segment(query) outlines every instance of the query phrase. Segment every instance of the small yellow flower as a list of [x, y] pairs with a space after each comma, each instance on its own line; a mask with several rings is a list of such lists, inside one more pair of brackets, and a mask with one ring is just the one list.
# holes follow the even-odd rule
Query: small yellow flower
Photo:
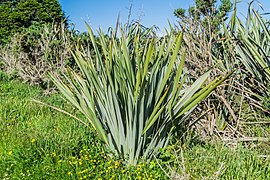
[[54, 153], [50, 154], [54, 157], [56, 156], [56, 153], [52, 152]]
[[68, 171], [68, 175], [71, 175], [73, 173], [69, 172]]
[[79, 165], [82, 165], [82, 163], [83, 162], [79, 161]]
[[9, 151], [8, 154], [11, 155], [12, 153], [12, 151]]
[[122, 170], [122, 173], [125, 173], [126, 171], [127, 170]]
[[31, 143], [35, 143], [36, 140], [33, 138], [31, 141]]

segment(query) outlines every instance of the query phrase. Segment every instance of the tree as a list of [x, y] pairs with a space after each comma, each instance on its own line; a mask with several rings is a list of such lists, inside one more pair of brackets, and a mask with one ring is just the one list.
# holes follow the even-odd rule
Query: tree
[[186, 13], [186, 10], [182, 8], [179, 8], [174, 11], [174, 15], [180, 19], [181, 20], [185, 18], [191, 18], [192, 20], [202, 24], [203, 27], [211, 27], [211, 30], [215, 31], [219, 26], [222, 22], [226, 21], [228, 17], [228, 13], [232, 8], [232, 4], [230, 0], [220, 0], [219, 2], [216, 0], [195, 0], [195, 6], [191, 6], [188, 10], [188, 13]]
[[50, 23], [55, 22], [57, 23], [63, 21], [65, 17], [58, 0], [1, 0], [0, 3], [0, 44], [4, 43], [14, 34], [23, 30], [21, 29], [27, 28], [34, 23]]

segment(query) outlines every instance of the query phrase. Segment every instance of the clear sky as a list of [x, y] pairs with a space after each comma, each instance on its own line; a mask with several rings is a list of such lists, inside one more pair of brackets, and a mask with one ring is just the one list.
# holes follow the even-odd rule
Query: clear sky
[[[187, 8], [193, 5], [195, 0], [59, 0], [63, 10], [72, 22], [76, 25], [76, 29], [80, 31], [86, 31], [86, 26], [85, 28], [84, 21], [90, 24], [93, 29], [100, 27], [104, 30], [106, 30], [110, 27], [114, 27], [117, 20], [118, 14], [120, 14], [120, 19], [122, 23], [127, 22], [129, 11], [131, 4], [133, 5], [132, 8], [131, 18], [136, 20], [140, 19], [143, 25], [149, 27], [153, 25], [159, 26], [161, 30], [168, 26], [168, 20], [172, 23], [176, 23], [176, 19], [173, 14], [174, 9], [180, 8]], [[244, 0], [239, 4], [238, 8], [240, 12], [244, 12], [247, 7], [247, 2], [250, 0]], [[260, 0], [261, 4], [263, 4], [264, 8], [267, 12], [270, 12], [270, 0]]]

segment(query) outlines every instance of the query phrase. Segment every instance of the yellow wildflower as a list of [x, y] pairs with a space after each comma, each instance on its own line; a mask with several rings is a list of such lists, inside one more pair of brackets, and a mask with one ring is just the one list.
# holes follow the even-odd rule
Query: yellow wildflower
[[120, 162], [116, 161], [115, 164], [115, 166], [119, 166], [120, 164]]
[[36, 140], [33, 138], [31, 141], [31, 143], [35, 143]]

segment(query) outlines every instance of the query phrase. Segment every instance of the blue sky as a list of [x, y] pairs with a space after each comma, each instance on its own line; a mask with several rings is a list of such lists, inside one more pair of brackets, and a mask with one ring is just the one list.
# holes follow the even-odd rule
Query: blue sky
[[[136, 20], [140, 19], [143, 25], [149, 27], [153, 25], [159, 26], [161, 30], [168, 26], [168, 20], [173, 23], [175, 23], [176, 19], [173, 14], [174, 9], [181, 7], [183, 8], [187, 8], [192, 5], [194, 5], [194, 0], [128, 0], [59, 0], [63, 10], [72, 22], [76, 25], [76, 29], [80, 31], [85, 31], [86, 29], [84, 22], [85, 21], [90, 24], [93, 29], [100, 27], [104, 30], [106, 30], [110, 27], [114, 27], [119, 13], [120, 15], [120, 19], [122, 23], [127, 22], [129, 12], [129, 8], [131, 4], [133, 4], [131, 18]], [[247, 7], [247, 3], [250, 0], [243, 0], [238, 7], [239, 11], [244, 13]], [[264, 7], [266, 11], [270, 12], [270, 0], [260, 0]]]

